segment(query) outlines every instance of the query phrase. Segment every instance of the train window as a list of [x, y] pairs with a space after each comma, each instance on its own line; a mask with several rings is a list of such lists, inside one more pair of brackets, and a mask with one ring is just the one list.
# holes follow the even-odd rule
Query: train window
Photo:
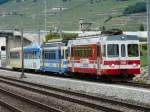
[[128, 44], [128, 56], [131, 57], [138, 57], [139, 55], [138, 48], [138, 44]]
[[89, 53], [89, 49], [87, 48], [85, 48], [85, 57], [88, 58]]
[[84, 50], [82, 47], [81, 52], [81, 57], [84, 57], [84, 53], [85, 55]]
[[58, 53], [59, 60], [60, 59], [64, 59], [64, 54], [63, 49], [60, 49]]
[[63, 48], [62, 50], [62, 58], [60, 59], [65, 59], [65, 54], [64, 56], [65, 53]]
[[106, 45], [103, 45], [103, 48], [102, 53], [103, 57], [106, 57]]
[[1, 50], [4, 51], [6, 50], [6, 47], [5, 46], [1, 46]]
[[92, 48], [89, 48], [88, 51], [88, 57], [92, 57], [93, 51], [92, 53]]
[[77, 57], [82, 57], [82, 49], [78, 48], [77, 53]]
[[125, 57], [126, 55], [125, 45], [123, 43], [121, 46], [121, 57]]
[[56, 52], [54, 51], [44, 51], [44, 59], [48, 59], [46, 60], [52, 59], [56, 59]]
[[20, 57], [20, 56], [19, 52], [11, 52], [10, 54], [10, 58], [13, 59], [19, 59]]
[[81, 57], [80, 56], [81, 49], [79, 48], [75, 48], [74, 53], [76, 54], [73, 54], [77, 57]]
[[71, 46], [71, 57], [75, 56], [74, 55], [74, 50]]
[[37, 51], [34, 51], [33, 55], [33, 59], [37, 59]]
[[119, 55], [119, 45], [117, 44], [108, 44], [107, 47], [107, 56], [110, 57], [118, 57]]

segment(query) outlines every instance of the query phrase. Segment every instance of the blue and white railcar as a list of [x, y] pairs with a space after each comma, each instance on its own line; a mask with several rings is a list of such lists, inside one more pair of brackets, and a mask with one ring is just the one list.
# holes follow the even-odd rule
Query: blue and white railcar
[[60, 73], [64, 74], [68, 72], [68, 60], [66, 55], [67, 49], [66, 44], [61, 41], [57, 41], [53, 42], [54, 41], [50, 42], [49, 42], [43, 45], [42, 44], [41, 50], [42, 50], [41, 69], [43, 72], [47, 72]]
[[40, 46], [36, 43], [32, 43], [32, 44], [23, 48], [24, 52], [24, 67], [25, 69], [34, 70], [40, 70], [40, 56], [41, 58], [40, 53], [41, 55], [40, 50]]

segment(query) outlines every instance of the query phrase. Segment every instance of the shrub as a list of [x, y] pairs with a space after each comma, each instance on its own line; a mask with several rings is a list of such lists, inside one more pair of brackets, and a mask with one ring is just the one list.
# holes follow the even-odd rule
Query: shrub
[[128, 7], [124, 9], [123, 14], [126, 15], [135, 13], [146, 12], [146, 3], [144, 2], [139, 2], [134, 5], [128, 6]]
[[[74, 33], [69, 34], [67, 33], [63, 33], [62, 36], [63, 40], [70, 40], [75, 38], [79, 35], [78, 34]], [[46, 37], [46, 42], [48, 42], [48, 40], [56, 39], [60, 39], [60, 35], [57, 33], [51, 33], [53, 34], [48, 34]]]

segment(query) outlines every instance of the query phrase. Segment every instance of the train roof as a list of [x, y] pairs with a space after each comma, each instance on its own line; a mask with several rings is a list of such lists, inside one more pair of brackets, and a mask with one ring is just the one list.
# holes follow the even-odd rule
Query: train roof
[[123, 34], [121, 35], [117, 35], [107, 36], [106, 40], [110, 41], [113, 40], [139, 40], [139, 38], [137, 36], [133, 35], [127, 35]]
[[66, 42], [64, 41], [51, 41], [53, 42], [48, 42], [42, 45], [41, 47], [53, 47], [66, 46]]
[[101, 34], [99, 35], [93, 35], [92, 37], [92, 35], [84, 37], [77, 38], [74, 40], [70, 40], [68, 43], [68, 45], [72, 44], [75, 45], [90, 44], [94, 44], [99, 42], [103, 42], [102, 43], [104, 42], [111, 41], [129, 41], [127, 40], [131, 41], [129, 40], [135, 41], [139, 41], [139, 38], [137, 36], [131, 35], [119, 34], [121, 35], [109, 35]]
[[30, 45], [23, 48], [25, 52], [26, 51], [32, 51], [35, 50], [33, 51], [37, 50], [36, 51], [40, 50], [40, 45], [39, 47], [38, 43], [31, 43]]

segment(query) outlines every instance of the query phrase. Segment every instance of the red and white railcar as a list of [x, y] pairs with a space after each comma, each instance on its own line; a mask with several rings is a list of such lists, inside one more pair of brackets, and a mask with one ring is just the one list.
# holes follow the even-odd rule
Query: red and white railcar
[[101, 35], [89, 36], [81, 37], [77, 38], [74, 40], [70, 40], [68, 43], [68, 48], [70, 56], [69, 66], [70, 72], [77, 73], [81, 73], [92, 74], [101, 76], [102, 75], [110, 75], [112, 76], [125, 74], [129, 76], [133, 76], [135, 74], [140, 74], [140, 59], [139, 44], [139, 40], [137, 36], [127, 35], [123, 34], [117, 35], [111, 35], [99, 34]]

